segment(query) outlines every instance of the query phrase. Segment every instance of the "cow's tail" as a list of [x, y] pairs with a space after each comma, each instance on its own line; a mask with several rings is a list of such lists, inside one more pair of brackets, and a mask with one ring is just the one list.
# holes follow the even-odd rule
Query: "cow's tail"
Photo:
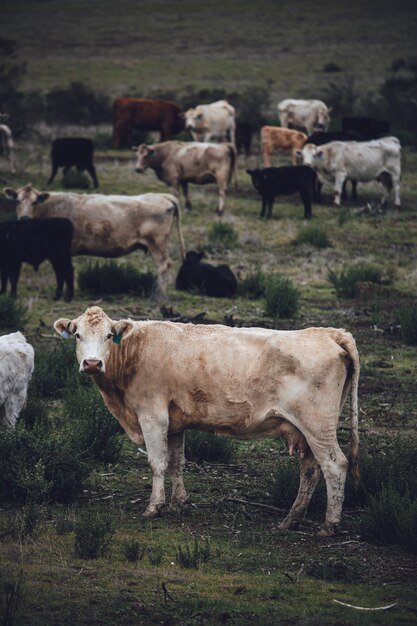
[[181, 222], [181, 213], [179, 201], [177, 198], [174, 203], [173, 201], [174, 216], [176, 219], [177, 230], [179, 239], [181, 259], [184, 260], [186, 253], [185, 245], [183, 236]]
[[358, 421], [358, 415], [359, 411], [358, 404], [358, 390], [360, 367], [359, 356], [355, 340], [349, 332], [344, 332], [337, 342], [348, 354], [350, 358], [350, 427], [351, 431], [349, 468], [353, 479], [355, 488], [359, 487], [359, 481], [360, 475], [358, 461], [359, 444]]
[[237, 153], [236, 148], [234, 144], [229, 143], [228, 148], [230, 160], [230, 167], [228, 180], [228, 184], [230, 184], [233, 178], [234, 180], [236, 190], [238, 188], [237, 169]]

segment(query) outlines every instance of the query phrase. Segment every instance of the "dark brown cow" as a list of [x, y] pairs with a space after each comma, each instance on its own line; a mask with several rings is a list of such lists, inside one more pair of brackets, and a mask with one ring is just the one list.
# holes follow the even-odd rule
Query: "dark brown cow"
[[161, 141], [169, 140], [172, 136], [184, 129], [184, 119], [183, 114], [179, 106], [174, 102], [150, 99], [124, 98], [117, 98], [113, 104], [113, 122], [114, 126], [113, 135], [115, 147], [119, 148], [126, 142], [128, 134], [132, 128], [144, 131], [160, 131], [161, 135]]

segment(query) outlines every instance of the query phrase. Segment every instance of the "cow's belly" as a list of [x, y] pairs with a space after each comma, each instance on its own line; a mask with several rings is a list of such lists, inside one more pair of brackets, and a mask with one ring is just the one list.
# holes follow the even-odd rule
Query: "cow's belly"
[[184, 179], [184, 182], [198, 184], [207, 184], [215, 182], [215, 177], [211, 174], [205, 174], [201, 175], [188, 176]]

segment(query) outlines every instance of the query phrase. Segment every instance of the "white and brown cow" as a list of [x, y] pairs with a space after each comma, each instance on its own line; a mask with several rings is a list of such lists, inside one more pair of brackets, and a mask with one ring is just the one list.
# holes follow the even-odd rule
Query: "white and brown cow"
[[15, 332], [0, 337], [0, 423], [4, 423], [7, 427], [14, 428], [19, 415], [26, 403], [28, 386], [34, 369], [34, 349], [21, 332]]
[[354, 478], [358, 479], [358, 395], [359, 357], [353, 337], [346, 330], [331, 328], [312, 328], [296, 331], [286, 331], [255, 328], [232, 328], [220, 325], [200, 325], [155, 321], [111, 320], [100, 307], [92, 307], [75, 319], [58, 319], [54, 325], [56, 331], [66, 337], [75, 335], [80, 371], [91, 375], [98, 387], [107, 406], [136, 445], [145, 442], [153, 477], [152, 495], [144, 515], [149, 518], [157, 515], [165, 503], [164, 477], [167, 469], [172, 479], [172, 506], [177, 507], [185, 502], [186, 496], [182, 475], [184, 460], [184, 430], [191, 428], [244, 439], [281, 435], [287, 439], [291, 451], [298, 449], [300, 453], [300, 484], [297, 498], [280, 528], [295, 526], [304, 515], [322, 469], [327, 487], [327, 507], [324, 533], [334, 534], [340, 521], [348, 461], [338, 445], [336, 433], [340, 412], [345, 399], [350, 393], [351, 467]]
[[319, 100], [285, 99], [278, 103], [277, 107], [280, 120], [281, 126], [288, 128], [296, 128], [306, 130], [307, 134], [309, 135], [316, 131], [327, 131], [330, 121], [330, 110], [325, 103]]
[[295, 166], [296, 162], [296, 151], [303, 147], [307, 139], [307, 135], [299, 131], [286, 128], [271, 126], [263, 126], [260, 131], [261, 143], [261, 151], [264, 167], [270, 167], [271, 163], [271, 157], [274, 151], [278, 150], [282, 150], [290, 152], [292, 161]]
[[169, 256], [169, 241], [174, 218], [176, 219], [181, 249], [181, 258], [185, 257], [185, 250], [180, 223], [179, 203], [176, 197], [170, 194], [152, 193], [134, 196], [66, 193], [56, 192], [40, 192], [30, 184], [17, 190], [8, 188], [4, 190], [6, 197], [16, 201], [16, 210], [18, 218], [38, 218], [63, 217], [68, 219], [73, 223], [74, 231], [72, 242], [72, 255], [87, 255], [114, 258], [122, 256], [140, 248], [148, 250], [158, 269], [158, 289], [164, 294], [167, 273], [171, 262]]
[[366, 142], [347, 141], [349, 142], [335, 141], [319, 146], [307, 143], [302, 150], [296, 153], [298, 162], [314, 167], [320, 183], [333, 185], [335, 194], [334, 203], [339, 206], [343, 187], [345, 181], [369, 182], [375, 180], [382, 184], [384, 190], [381, 203], [385, 205], [392, 189], [394, 193], [395, 208], [400, 208], [401, 146], [399, 140], [395, 137], [385, 137], [380, 139]]
[[233, 144], [229, 143], [218, 144], [212, 143], [169, 141], [151, 145], [142, 144], [136, 148], [136, 161], [135, 170], [139, 173], [144, 172], [148, 167], [152, 169], [160, 180], [170, 187], [172, 192], [178, 196], [180, 186], [184, 194], [186, 201], [185, 207], [191, 210], [191, 203], [188, 193], [188, 183], [200, 184], [217, 183], [219, 195], [217, 213], [223, 214], [227, 187], [236, 172], [236, 150]]
[[235, 145], [235, 133], [236, 129], [235, 114], [235, 108], [225, 100], [221, 100], [208, 104], [202, 104], [198, 105], [194, 108], [188, 109], [185, 113], [185, 128], [191, 131], [194, 141], [200, 141], [207, 142], [215, 140], [222, 141], [229, 141]]

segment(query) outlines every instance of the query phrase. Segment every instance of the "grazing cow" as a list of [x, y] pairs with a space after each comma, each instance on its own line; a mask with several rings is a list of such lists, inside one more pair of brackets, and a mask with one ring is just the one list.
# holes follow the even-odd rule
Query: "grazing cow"
[[4, 191], [7, 197], [17, 201], [16, 209], [18, 218], [27, 218], [67, 217], [74, 225], [74, 234], [72, 244], [72, 255], [88, 255], [115, 258], [125, 255], [139, 248], [149, 250], [158, 271], [158, 286], [160, 293], [164, 293], [167, 272], [171, 263], [169, 256], [169, 240], [174, 218], [176, 219], [182, 259], [185, 253], [180, 222], [179, 204], [177, 198], [170, 194], [151, 193], [134, 196], [66, 193], [41, 193], [29, 184], [16, 191], [7, 187]]
[[327, 131], [330, 121], [330, 110], [325, 103], [319, 100], [308, 100], [286, 99], [277, 104], [278, 113], [280, 120], [281, 126], [288, 128], [296, 128], [305, 129], [308, 135], [316, 131]]
[[11, 129], [5, 124], [0, 124], [0, 148], [3, 154], [8, 158], [10, 167], [12, 173], [16, 173], [16, 168], [13, 137]]
[[26, 403], [27, 397], [27, 390], [34, 368], [34, 349], [27, 341], [21, 332], [16, 332], [6, 335], [0, 336], [0, 423], [3, 422], [7, 427], [14, 428], [18, 417]]
[[236, 143], [236, 148], [238, 153], [244, 153], [245, 157], [249, 157], [251, 153], [252, 138], [253, 130], [252, 124], [248, 122], [237, 122], [236, 125], [235, 137]]
[[236, 295], [237, 291], [237, 280], [230, 267], [224, 264], [217, 266], [202, 262], [201, 259], [205, 256], [203, 251], [199, 253], [192, 251], [188, 251], [176, 278], [176, 289], [186, 291], [196, 292], [214, 297], [232, 297]]
[[272, 209], [275, 197], [279, 195], [289, 195], [299, 192], [304, 205], [304, 218], [309, 220], [312, 216], [312, 201], [317, 177], [312, 167], [302, 166], [294, 166], [272, 167], [262, 169], [246, 170], [252, 179], [252, 184], [262, 197], [262, 205], [260, 217], [270, 218], [272, 215]]
[[271, 156], [274, 151], [278, 149], [288, 151], [290, 152], [293, 164], [295, 164], [295, 155], [297, 150], [303, 147], [307, 139], [307, 135], [299, 131], [279, 127], [269, 126], [265, 126], [261, 128], [261, 151], [263, 162], [265, 167], [270, 167], [271, 163]]
[[199, 325], [157, 321], [111, 320], [100, 307], [92, 307], [75, 319], [57, 319], [54, 329], [65, 337], [75, 336], [80, 371], [91, 375], [98, 387], [107, 406], [136, 445], [145, 443], [153, 477], [152, 495], [144, 516], [151, 518], [157, 515], [165, 504], [164, 476], [167, 469], [172, 479], [172, 507], [178, 507], [187, 500], [181, 471], [184, 463], [184, 429], [191, 428], [244, 439], [281, 435], [287, 439], [291, 451], [298, 447], [300, 454], [300, 485], [297, 497], [281, 528], [296, 526], [305, 512], [322, 470], [327, 486], [327, 509], [323, 533], [334, 534], [340, 521], [348, 461], [337, 443], [337, 425], [343, 403], [350, 391], [351, 469], [354, 478], [358, 480], [358, 395], [359, 357], [353, 337], [346, 330], [331, 328], [311, 328], [295, 331], [287, 331], [256, 328], [232, 328], [221, 325]]
[[214, 140], [227, 141], [235, 144], [235, 131], [236, 127], [235, 116], [235, 108], [225, 100], [220, 100], [209, 104], [202, 104], [190, 109], [185, 112], [185, 128], [189, 130], [193, 137], [194, 141], [207, 142]]
[[87, 138], [69, 137], [55, 139], [52, 144], [51, 153], [52, 172], [48, 182], [48, 186], [52, 183], [57, 173], [59, 167], [64, 167], [64, 175], [69, 171], [72, 166], [76, 166], [79, 172], [88, 171], [92, 178], [95, 189], [99, 186], [95, 167], [93, 163], [94, 149], [94, 145], [92, 140]]
[[57, 283], [55, 300], [60, 300], [65, 282], [67, 286], [66, 300], [70, 301], [73, 296], [73, 268], [71, 260], [71, 247], [74, 228], [71, 221], [65, 218], [55, 218], [42, 219], [30, 219], [15, 221], [0, 222], [0, 256], [1, 294], [6, 293], [8, 280], [10, 281], [12, 297], [17, 295], [17, 286], [22, 263], [27, 263], [33, 266], [36, 271], [41, 263], [45, 260], [49, 260], [53, 267]]
[[306, 144], [301, 153], [303, 163], [312, 166], [315, 170], [321, 183], [333, 184], [335, 193], [334, 203], [339, 206], [343, 185], [346, 180], [351, 180], [361, 182], [376, 180], [383, 185], [384, 191], [381, 202], [385, 204], [392, 189], [394, 190], [394, 201], [396, 209], [400, 207], [401, 146], [398, 139], [394, 137], [385, 137], [380, 139], [367, 142], [331, 142], [322, 146], [316, 146], [312, 144]]
[[127, 142], [130, 131], [134, 128], [143, 131], [160, 131], [160, 140], [165, 141], [184, 129], [184, 115], [179, 106], [173, 102], [153, 99], [123, 98], [119, 98], [114, 101], [113, 106], [113, 131], [114, 145], [118, 148], [128, 145]]
[[170, 141], [152, 145], [141, 144], [136, 150], [137, 158], [135, 168], [136, 172], [141, 173], [149, 167], [154, 170], [158, 178], [171, 188], [172, 192], [178, 196], [180, 185], [186, 200], [185, 207], [191, 210], [191, 203], [188, 193], [188, 183], [205, 184], [215, 182], [218, 187], [219, 196], [217, 214], [223, 214], [227, 187], [235, 173], [236, 163], [236, 151], [233, 145], [229, 143], [222, 144], [193, 142]]
[[344, 117], [342, 120], [342, 130], [345, 132], [354, 132], [359, 133], [362, 139], [360, 140], [371, 140], [380, 138], [389, 135], [391, 131], [389, 122], [382, 120], [366, 117]]

